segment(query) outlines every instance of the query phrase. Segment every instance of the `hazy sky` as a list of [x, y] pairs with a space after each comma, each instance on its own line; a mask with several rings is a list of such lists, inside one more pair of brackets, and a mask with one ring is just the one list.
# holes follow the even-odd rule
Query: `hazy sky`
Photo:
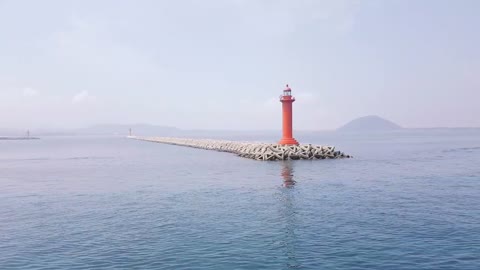
[[278, 99], [286, 82], [290, 84], [297, 99], [294, 105], [294, 126], [298, 129], [332, 129], [356, 117], [374, 114], [387, 118], [405, 127], [464, 126], [480, 126], [480, 1], [448, 0], [331, 1], [271, 0], [109, 1], [47, 1], [0, 0], [0, 127], [26, 128], [51, 127], [79, 127], [103, 123], [146, 123], [175, 126], [182, 128], [229, 129], [280, 129], [281, 105]]

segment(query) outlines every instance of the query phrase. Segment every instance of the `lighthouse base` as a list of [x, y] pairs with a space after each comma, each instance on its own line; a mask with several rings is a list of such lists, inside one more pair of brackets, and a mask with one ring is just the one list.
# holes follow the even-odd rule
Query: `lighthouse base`
[[280, 145], [299, 145], [299, 143], [293, 138], [282, 138], [279, 142]]

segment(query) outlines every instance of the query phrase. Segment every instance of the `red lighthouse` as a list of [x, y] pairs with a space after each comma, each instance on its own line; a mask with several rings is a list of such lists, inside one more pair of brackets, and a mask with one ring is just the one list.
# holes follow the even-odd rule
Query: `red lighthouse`
[[280, 102], [282, 103], [283, 131], [283, 136], [279, 143], [279, 144], [284, 145], [298, 145], [299, 143], [293, 138], [292, 123], [292, 103], [296, 100], [291, 94], [291, 89], [287, 84], [285, 89], [283, 91], [283, 95], [280, 96]]

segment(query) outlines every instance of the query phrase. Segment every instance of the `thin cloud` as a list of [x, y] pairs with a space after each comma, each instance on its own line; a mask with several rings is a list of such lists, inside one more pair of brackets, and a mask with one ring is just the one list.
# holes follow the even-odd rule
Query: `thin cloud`
[[318, 95], [314, 93], [310, 92], [300, 92], [295, 95], [297, 100], [303, 104], [308, 105], [312, 104], [316, 105], [319, 103], [320, 99]]
[[27, 87], [23, 89], [23, 96], [26, 97], [31, 98], [29, 97], [34, 97], [39, 95], [39, 91], [33, 88]]
[[88, 93], [90, 92], [83, 90], [85, 91], [82, 91], [73, 96], [72, 101], [73, 104], [87, 103], [91, 103], [96, 101], [96, 97], [90, 94]]

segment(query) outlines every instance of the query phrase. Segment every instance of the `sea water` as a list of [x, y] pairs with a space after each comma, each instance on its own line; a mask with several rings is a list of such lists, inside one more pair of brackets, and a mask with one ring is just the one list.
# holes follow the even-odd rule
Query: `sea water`
[[[120, 137], [47, 137], [33, 141], [0, 141], [0, 269], [480, 269], [480, 130], [473, 129], [410, 130], [397, 132], [364, 134], [310, 133], [296, 136], [303, 143], [332, 144], [345, 153], [353, 155], [354, 159], [272, 162], [262, 162], [238, 157], [233, 154], [132, 140]], [[252, 140], [275, 141], [274, 137], [252, 136]]]

